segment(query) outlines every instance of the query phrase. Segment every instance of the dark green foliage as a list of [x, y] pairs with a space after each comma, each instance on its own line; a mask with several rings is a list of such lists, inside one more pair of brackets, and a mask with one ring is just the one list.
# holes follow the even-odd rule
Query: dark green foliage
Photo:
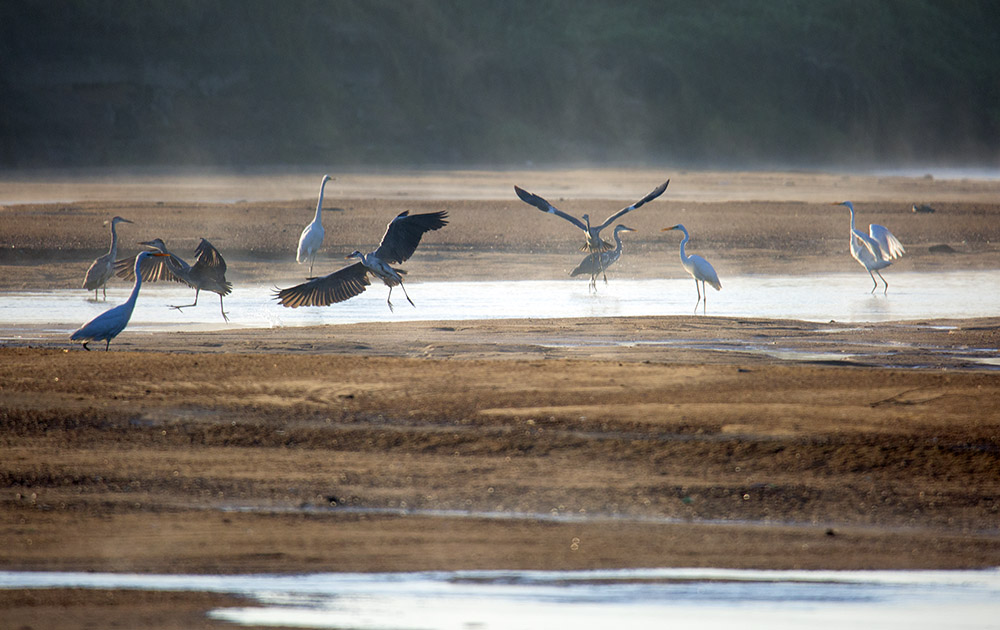
[[606, 162], [748, 165], [995, 161], [1000, 143], [1000, 10], [994, 2], [914, 0], [688, 1], [407, 1], [79, 0], [72, 2], [9, 0], [0, 6], [0, 166], [195, 164], [254, 165], [322, 163], [327, 165]]

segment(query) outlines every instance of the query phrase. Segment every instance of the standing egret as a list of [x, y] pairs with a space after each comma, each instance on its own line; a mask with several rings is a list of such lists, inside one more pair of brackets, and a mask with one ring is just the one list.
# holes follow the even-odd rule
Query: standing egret
[[884, 294], [887, 294], [888, 284], [882, 276], [879, 270], [892, 265], [892, 260], [902, 255], [905, 251], [903, 245], [885, 226], [870, 223], [868, 236], [855, 228], [855, 210], [851, 201], [846, 201], [832, 204], [847, 206], [851, 213], [850, 232], [850, 248], [852, 256], [869, 272], [874, 284], [871, 294], [877, 289], [877, 282], [873, 273], [877, 273], [885, 285]]
[[[702, 289], [704, 294], [703, 314], [707, 308], [707, 295], [706, 282], [717, 290], [721, 290], [721, 285], [717, 273], [709, 262], [701, 256], [695, 255], [686, 255], [685, 247], [689, 240], [689, 234], [684, 225], [678, 224], [669, 228], [664, 228], [660, 231], [680, 230], [685, 235], [680, 244], [680, 257], [682, 265], [695, 280], [698, 297], [695, 308], [696, 313], [698, 303], [702, 301]], [[701, 290], [697, 287], [700, 280], [702, 284]]]
[[113, 275], [114, 271], [114, 263], [117, 256], [118, 238], [116, 227], [118, 222], [131, 223], [133, 222], [116, 215], [111, 221], [111, 234], [112, 238], [110, 248], [108, 253], [94, 260], [87, 272], [82, 288], [95, 291], [95, 302], [97, 298], [97, 290], [101, 288], [106, 301], [106, 285]]
[[596, 292], [596, 279], [599, 274], [604, 274], [604, 280], [607, 285], [606, 269], [620, 258], [623, 246], [620, 234], [622, 232], [632, 232], [636, 230], [623, 225], [617, 225], [612, 233], [617, 244], [614, 249], [601, 252], [594, 252], [585, 257], [577, 267], [569, 274], [573, 277], [583, 274], [590, 274], [591, 278], [588, 288]]
[[[232, 292], [232, 284], [226, 280], [225, 275], [227, 268], [226, 262], [218, 251], [210, 242], [203, 238], [194, 252], [197, 258], [194, 266], [190, 265], [167, 249], [162, 239], [157, 238], [139, 243], [168, 256], [163, 259], [147, 260], [143, 263], [141, 271], [144, 280], [153, 282], [161, 280], [171, 280], [184, 283], [196, 290], [194, 301], [191, 305], [170, 306], [178, 310], [188, 307], [196, 306], [200, 290], [209, 290], [220, 295], [220, 309], [226, 322], [230, 320], [224, 309], [223, 297]], [[134, 273], [132, 259], [124, 259], [116, 262], [115, 268], [118, 276], [130, 280]]]
[[318, 251], [322, 245], [324, 239], [325, 231], [322, 224], [323, 200], [325, 184], [333, 178], [329, 175], [324, 175], [322, 180], [314, 219], [302, 231], [298, 244], [296, 259], [299, 264], [309, 261], [310, 269], [309, 274], [312, 276], [314, 262]]
[[378, 248], [366, 255], [356, 250], [346, 258], [358, 258], [359, 262], [354, 263], [328, 275], [316, 278], [290, 288], [277, 290], [274, 297], [285, 307], [296, 308], [302, 306], [324, 306], [344, 301], [360, 294], [370, 285], [369, 273], [382, 280], [389, 289], [387, 303], [392, 311], [391, 294], [393, 286], [400, 286], [410, 304], [414, 305], [403, 286], [402, 277], [405, 271], [391, 267], [391, 264], [405, 262], [415, 251], [424, 233], [442, 228], [448, 223], [446, 211], [411, 215], [406, 210], [398, 215], [389, 223]]
[[669, 179], [640, 200], [608, 217], [602, 224], [591, 226], [589, 215], [582, 215], [583, 221], [557, 209], [544, 199], [522, 189], [515, 185], [514, 188], [516, 193], [521, 200], [545, 212], [558, 216], [570, 222], [585, 233], [585, 243], [580, 247], [580, 251], [595, 252], [611, 250], [612, 246], [600, 237], [600, 232], [626, 213], [636, 209], [660, 196], [666, 189], [669, 184]]
[[131, 294], [125, 303], [114, 307], [102, 313], [85, 324], [71, 335], [70, 339], [74, 341], [83, 341], [83, 348], [89, 351], [88, 342], [98, 340], [106, 340], [106, 351], [109, 350], [110, 341], [123, 331], [129, 322], [134, 309], [142, 282], [142, 277], [139, 271], [140, 265], [149, 257], [168, 256], [158, 252], [149, 252], [143, 251], [135, 259], [133, 275], [135, 279]]

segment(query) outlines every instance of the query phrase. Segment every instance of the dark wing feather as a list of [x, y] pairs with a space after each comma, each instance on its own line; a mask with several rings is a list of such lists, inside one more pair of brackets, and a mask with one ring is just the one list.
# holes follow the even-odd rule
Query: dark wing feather
[[598, 228], [600, 230], [605, 228], [625, 214], [640, 207], [646, 203], [655, 199], [661, 195], [666, 189], [669, 184], [670, 180], [668, 180], [649, 193], [644, 197], [635, 203], [624, 208], [606, 219]]
[[[140, 271], [143, 281], [149, 282], [166, 281], [173, 281], [182, 283], [188, 282], [171, 271], [171, 266], [182, 269], [185, 263], [170, 253], [169, 257], [147, 257], [140, 265]], [[116, 261], [114, 266], [116, 275], [128, 281], [134, 281], [135, 256]]]
[[401, 263], [411, 257], [419, 244], [424, 233], [441, 228], [448, 224], [446, 211], [411, 215], [404, 211], [398, 215], [389, 223], [378, 248], [374, 252], [375, 256], [388, 264]]
[[559, 210], [553, 206], [547, 201], [539, 196], [524, 190], [515, 185], [514, 188], [516, 193], [521, 200], [545, 212], [557, 215], [569, 221], [582, 230], [586, 231], [587, 227], [583, 222], [576, 218]]
[[207, 289], [223, 295], [228, 295], [232, 290], [232, 284], [226, 280], [225, 275], [227, 267], [226, 262], [216, 248], [206, 239], [202, 239], [195, 251], [197, 258], [195, 264], [191, 269], [191, 276], [203, 289]]
[[312, 279], [306, 282], [290, 288], [277, 290], [274, 297], [285, 307], [296, 308], [302, 306], [325, 306], [347, 300], [362, 293], [371, 284], [367, 276], [368, 272], [360, 261], [325, 276]]

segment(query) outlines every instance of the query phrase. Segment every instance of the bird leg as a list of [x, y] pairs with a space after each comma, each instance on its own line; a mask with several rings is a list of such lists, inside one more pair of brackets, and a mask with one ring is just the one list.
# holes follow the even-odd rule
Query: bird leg
[[89, 343], [89, 341], [82, 343], [83, 348], [87, 351], [91, 351], [90, 350], [87, 344]]
[[407, 300], [411, 305], [415, 307], [415, 305], [409, 297], [402, 282], [402, 280], [400, 280], [400, 284], [399, 285], [403, 291], [405, 296]]
[[106, 342], [106, 352], [109, 351], [110, 341], [110, 339], [107, 339]]
[[877, 288], [877, 282], [875, 279], [874, 275], [870, 269], [869, 271], [870, 277], [872, 278], [873, 282], [873, 288], [871, 291], [872, 295]]
[[888, 284], [887, 282], [881, 274], [880, 271], [876, 270], [876, 272], [883, 282], [885, 284], [884, 295], [887, 295]]
[[229, 319], [226, 312], [224, 311], [223, 296], [224, 295], [220, 294], [220, 310], [224, 319], [228, 324], [229, 320]]
[[[196, 289], [196, 292], [194, 302], [190, 305], [172, 305], [169, 307], [177, 310], [180, 310], [187, 307], [192, 307], [197, 305], [197, 302], [200, 291], [200, 289]], [[221, 301], [221, 295], [220, 298]]]
[[694, 311], [695, 315], [697, 312], [697, 307], [701, 302], [702, 298], [701, 291], [698, 285], [698, 281], [699, 280], [695, 279], [696, 290], [698, 295], [698, 300], [696, 301], [696, 305]]

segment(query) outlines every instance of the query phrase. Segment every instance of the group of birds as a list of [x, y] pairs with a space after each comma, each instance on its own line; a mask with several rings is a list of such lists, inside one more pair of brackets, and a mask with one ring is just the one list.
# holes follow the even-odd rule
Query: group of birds
[[[324, 238], [322, 219], [325, 185], [333, 179], [327, 175], [322, 178], [314, 220], [303, 229], [299, 240], [296, 259], [299, 264], [309, 263], [310, 271], [306, 282], [274, 292], [275, 299], [284, 307], [325, 306], [344, 301], [360, 294], [371, 284], [369, 275], [379, 279], [389, 288], [387, 303], [392, 311], [391, 294], [394, 287], [399, 286], [408, 302], [413, 305], [403, 283], [404, 270], [397, 267], [412, 256], [425, 233], [440, 229], [449, 223], [446, 211], [412, 214], [405, 210], [390, 221], [377, 248], [366, 254], [356, 249], [345, 258], [358, 260], [326, 276], [312, 277], [315, 260]], [[105, 341], [107, 351], [111, 342], [129, 323], [142, 281], [170, 280], [183, 283], [195, 289], [195, 299], [191, 305], [170, 306], [179, 310], [196, 304], [202, 289], [218, 293], [223, 318], [228, 321], [222, 298], [232, 292], [232, 284], [225, 279], [226, 262], [209, 240], [202, 239], [195, 251], [196, 261], [193, 266], [169, 251], [161, 238], [140, 242], [148, 249], [131, 258], [117, 259], [117, 223], [133, 223], [117, 215], [111, 222], [112, 243], [109, 252], [95, 260], [88, 270], [83, 287], [88, 290], [105, 291], [107, 282], [115, 275], [135, 282], [127, 301], [97, 316], [72, 334], [71, 340], [82, 341], [85, 350], [91, 341]], [[515, 194], [523, 201], [542, 211], [565, 219], [584, 233], [584, 242], [579, 249], [588, 254], [569, 275], [590, 275], [589, 289], [596, 292], [597, 277], [602, 276], [607, 283], [606, 270], [622, 257], [621, 233], [636, 231], [620, 223], [613, 230], [614, 247], [601, 237], [601, 232], [625, 215], [662, 195], [669, 184], [668, 180], [637, 201], [613, 214], [600, 224], [592, 225], [587, 214], [577, 218], [558, 209], [541, 197], [514, 185]], [[867, 235], [855, 228], [855, 209], [850, 201], [840, 202], [851, 211], [850, 248], [853, 257], [868, 270], [877, 289], [876, 272], [888, 288], [888, 284], [879, 272], [906, 251], [898, 239], [884, 226], [871, 224]], [[683, 267], [694, 279], [698, 296], [695, 313], [700, 303], [707, 307], [707, 285], [721, 291], [721, 283], [715, 270], [705, 258], [685, 253], [690, 236], [684, 225], [678, 224], [660, 231], [681, 231], [680, 260]]]

